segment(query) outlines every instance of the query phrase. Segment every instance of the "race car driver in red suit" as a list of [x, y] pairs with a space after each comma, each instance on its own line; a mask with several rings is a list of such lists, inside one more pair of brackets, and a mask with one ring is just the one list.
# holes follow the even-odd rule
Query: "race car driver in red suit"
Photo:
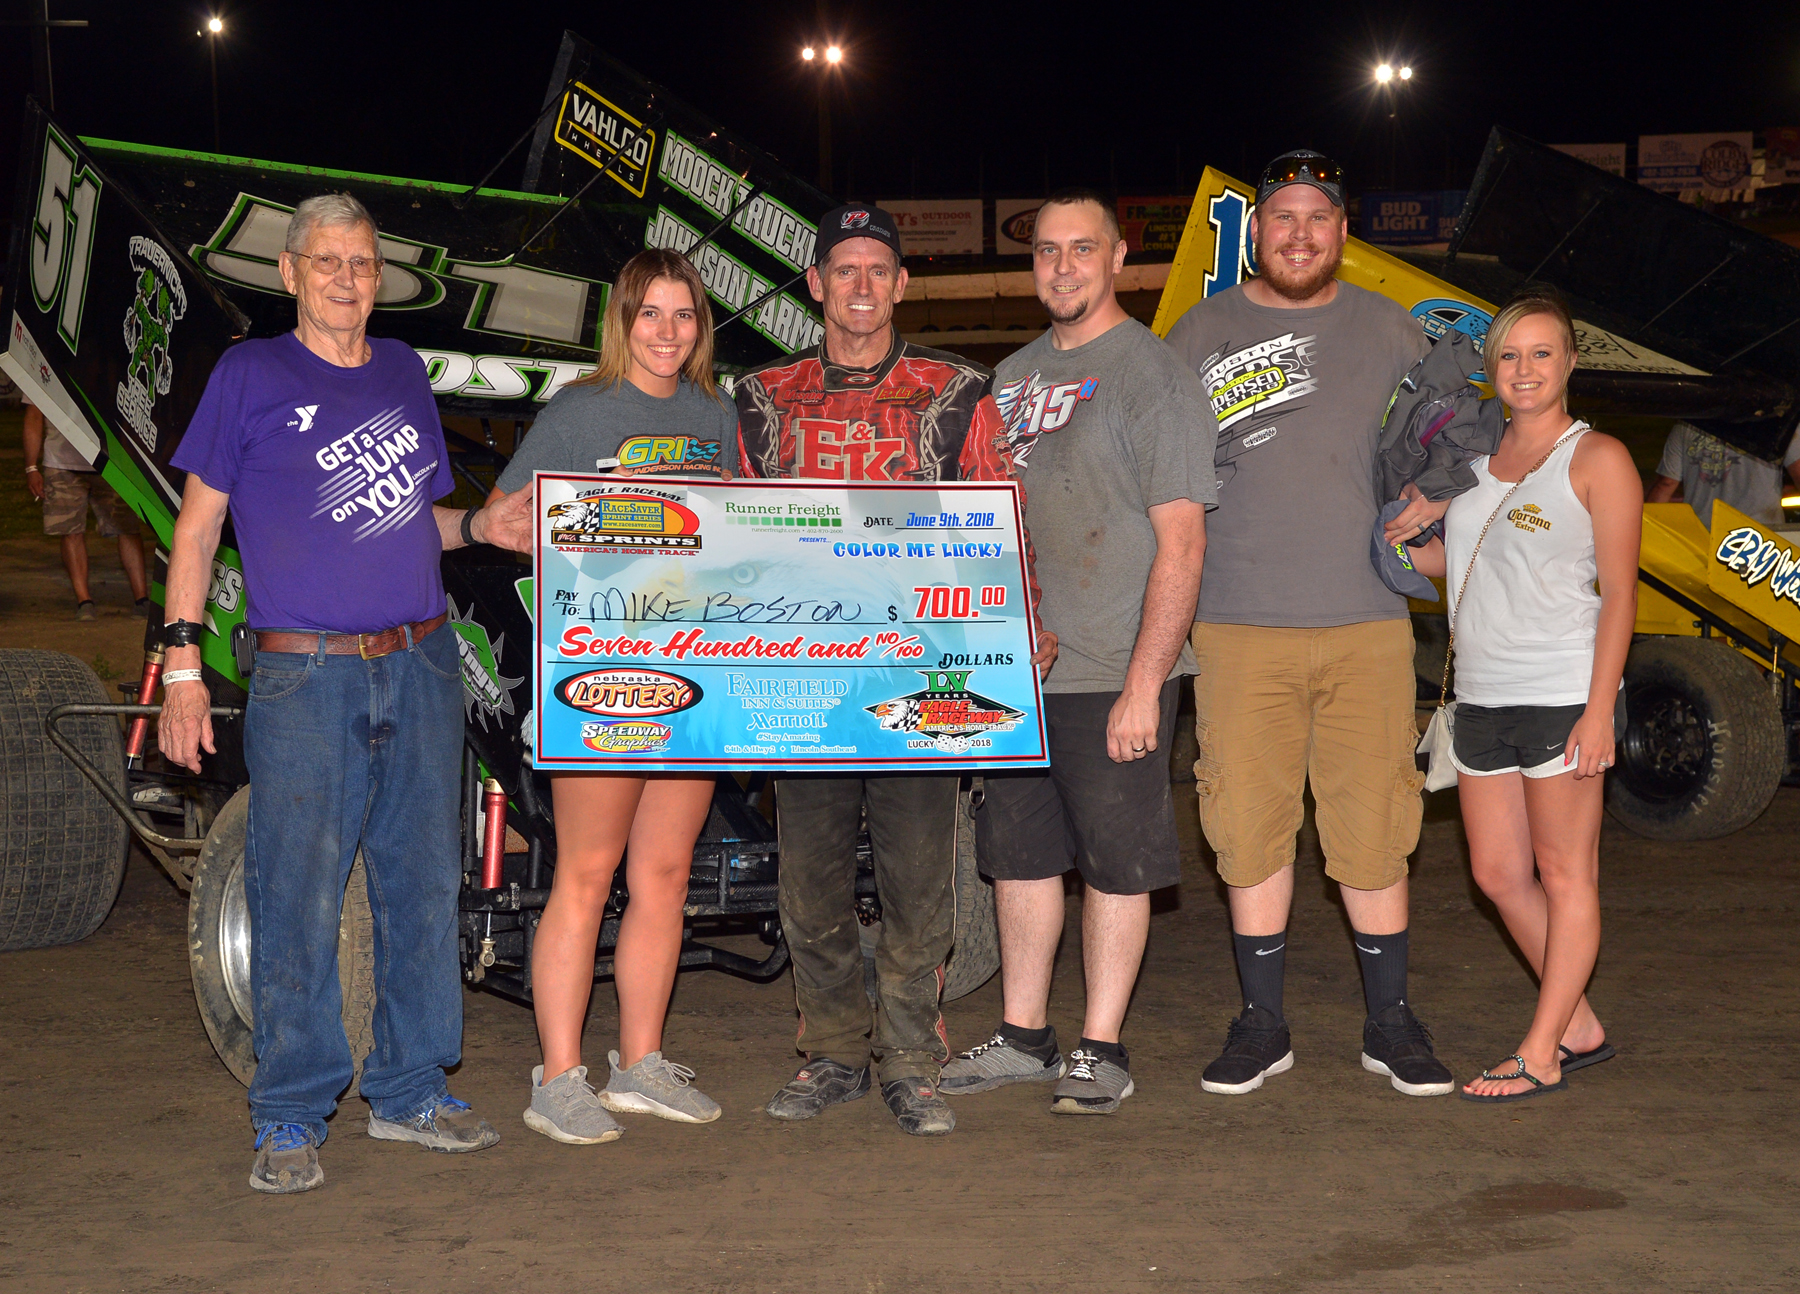
[[[794, 775], [777, 781], [781, 923], [793, 960], [804, 1064], [766, 1107], [774, 1118], [804, 1119], [869, 1092], [872, 1065], [885, 1102], [903, 1130], [918, 1136], [950, 1133], [955, 1117], [937, 1089], [938, 1070], [950, 1053], [939, 1008], [943, 965], [952, 947], [958, 776], [888, 774], [864, 777]], [[875, 206], [851, 203], [822, 217], [808, 285], [824, 316], [824, 339], [817, 349], [752, 370], [735, 381], [744, 474], [751, 477], [895, 482], [1015, 479], [987, 369], [956, 355], [903, 342], [891, 322], [908, 283], [892, 215]], [[865, 807], [883, 915], [875, 957], [878, 1003], [873, 1010], [866, 994], [854, 892], [857, 838]], [[1033, 663], [1046, 671], [1056, 656], [1056, 636], [1042, 631]]]

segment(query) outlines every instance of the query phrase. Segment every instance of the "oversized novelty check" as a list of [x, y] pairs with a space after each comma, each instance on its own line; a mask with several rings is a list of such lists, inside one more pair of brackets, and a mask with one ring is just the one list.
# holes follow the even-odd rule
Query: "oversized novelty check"
[[977, 482], [889, 486], [756, 480], [727, 484], [538, 472], [535, 580], [535, 763], [539, 768], [632, 771], [713, 771], [751, 767], [847, 772], [1047, 766], [1017, 487]]

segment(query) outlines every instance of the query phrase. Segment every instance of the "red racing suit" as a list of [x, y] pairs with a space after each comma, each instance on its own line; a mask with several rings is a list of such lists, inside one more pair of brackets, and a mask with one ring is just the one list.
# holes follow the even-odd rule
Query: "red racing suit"
[[[856, 481], [1018, 481], [1003, 423], [991, 391], [992, 371], [956, 354], [905, 343], [896, 332], [887, 355], [872, 369], [851, 368], [828, 361], [822, 341], [816, 349], [768, 363], [737, 378], [734, 390], [740, 425], [741, 467], [747, 477]], [[1040, 595], [1029, 534], [1021, 535], [1034, 618]]]

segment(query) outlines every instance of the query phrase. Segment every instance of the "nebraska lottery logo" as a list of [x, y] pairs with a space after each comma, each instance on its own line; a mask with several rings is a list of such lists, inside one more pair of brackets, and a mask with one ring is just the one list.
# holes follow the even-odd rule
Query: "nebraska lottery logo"
[[610, 668], [573, 675], [555, 686], [555, 697], [571, 708], [604, 717], [644, 719], [676, 713], [696, 705], [704, 695], [699, 685], [683, 677], [654, 670]]
[[661, 752], [672, 740], [673, 730], [669, 725], [653, 721], [631, 719], [593, 722], [584, 722], [581, 726], [581, 740], [589, 749], [605, 754], [641, 754]]

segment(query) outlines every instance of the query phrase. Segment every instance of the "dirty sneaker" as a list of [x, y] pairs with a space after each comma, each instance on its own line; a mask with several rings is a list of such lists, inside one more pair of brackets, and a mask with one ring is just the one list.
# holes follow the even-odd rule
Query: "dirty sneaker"
[[530, 1106], [522, 1116], [528, 1127], [556, 1141], [581, 1145], [605, 1143], [620, 1138], [624, 1130], [606, 1111], [586, 1077], [587, 1066], [575, 1066], [545, 1083], [542, 1078], [543, 1065], [533, 1067]]
[[91, 600], [83, 600], [78, 602], [75, 617], [76, 621], [89, 622], [97, 620], [97, 608], [95, 602]]
[[954, 1114], [937, 1090], [928, 1080], [921, 1078], [903, 1078], [882, 1084], [883, 1100], [896, 1119], [902, 1131], [914, 1136], [933, 1136], [949, 1134], [955, 1126]]
[[1366, 1020], [1361, 1065], [1366, 1070], [1389, 1077], [1395, 1089], [1409, 1096], [1433, 1096], [1450, 1094], [1454, 1086], [1451, 1072], [1435, 1057], [1428, 1028], [1416, 1018], [1407, 1004], [1403, 1001]]
[[870, 1068], [853, 1069], [836, 1061], [822, 1059], [804, 1064], [792, 1079], [778, 1091], [765, 1108], [772, 1117], [785, 1120], [802, 1120], [814, 1117], [828, 1106], [855, 1100], [867, 1094], [871, 1085]]
[[1263, 1007], [1250, 1006], [1230, 1024], [1224, 1051], [1202, 1071], [1202, 1089], [1217, 1094], [1245, 1094], [1261, 1087], [1266, 1076], [1288, 1072], [1294, 1063], [1288, 1024]]
[[1052, 1113], [1085, 1115], [1108, 1114], [1117, 1111], [1123, 1100], [1134, 1093], [1135, 1085], [1127, 1069], [1109, 1057], [1077, 1046], [1069, 1055], [1070, 1064], [1067, 1074], [1053, 1090]]
[[597, 1098], [606, 1108], [615, 1112], [646, 1113], [674, 1121], [704, 1124], [717, 1119], [722, 1111], [719, 1105], [690, 1084], [696, 1073], [689, 1068], [669, 1062], [660, 1051], [649, 1053], [633, 1066], [621, 1069], [619, 1052], [608, 1051], [611, 1078]]
[[406, 1121], [390, 1121], [371, 1114], [368, 1121], [369, 1136], [378, 1139], [412, 1142], [436, 1151], [451, 1153], [474, 1152], [498, 1143], [499, 1134], [483, 1119], [475, 1115], [468, 1104], [446, 1094], [434, 1107]]
[[1003, 1029], [997, 1031], [990, 1039], [960, 1054], [943, 1067], [937, 1088], [945, 1095], [960, 1095], [982, 1092], [1013, 1083], [1057, 1081], [1066, 1074], [1069, 1064], [1056, 1046], [1053, 1032], [1047, 1048], [1048, 1058], [1026, 1050], [1015, 1040], [1008, 1038]]
[[293, 1123], [279, 1123], [266, 1126], [258, 1131], [255, 1143], [256, 1154], [248, 1184], [259, 1192], [282, 1194], [306, 1192], [322, 1185], [324, 1178], [312, 1132], [304, 1125]]

